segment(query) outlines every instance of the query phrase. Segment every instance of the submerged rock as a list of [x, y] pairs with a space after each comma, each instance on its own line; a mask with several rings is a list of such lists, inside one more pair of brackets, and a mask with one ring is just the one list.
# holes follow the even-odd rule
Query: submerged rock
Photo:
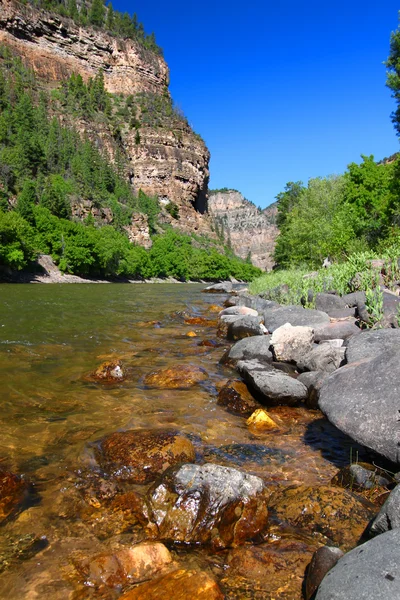
[[18, 509], [23, 503], [27, 496], [28, 490], [28, 483], [20, 476], [4, 470], [0, 470], [0, 523], [3, 521]]
[[248, 427], [257, 431], [266, 431], [275, 430], [279, 428], [277, 424], [268, 414], [264, 409], [258, 409], [247, 419], [246, 423]]
[[182, 600], [224, 600], [224, 595], [221, 591], [218, 585], [206, 572], [193, 570], [185, 570], [181, 569], [175, 571], [155, 580], [141, 585], [133, 590], [122, 595], [119, 600], [165, 600], [169, 599]]
[[251, 415], [253, 411], [257, 409], [260, 405], [253, 397], [248, 390], [247, 386], [241, 380], [230, 380], [220, 389], [218, 396], [217, 404], [226, 407], [228, 411], [234, 414], [245, 416]]
[[121, 361], [117, 360], [112, 361], [108, 361], [101, 364], [96, 370], [91, 373], [90, 378], [96, 381], [104, 383], [112, 383], [122, 381], [126, 378], [126, 374], [123, 369]]
[[268, 515], [264, 485], [261, 479], [234, 469], [214, 464], [197, 465], [185, 464], [168, 470], [157, 483], [152, 486], [146, 497], [149, 513], [149, 520], [153, 525], [155, 533], [160, 539], [175, 542], [211, 545], [215, 549], [219, 549], [242, 544], [247, 540], [252, 539], [266, 527]]
[[360, 539], [374, 512], [374, 506], [357, 498], [346, 490], [329, 486], [310, 487], [303, 485], [298, 487], [291, 487], [275, 494], [270, 500], [269, 506], [280, 520], [285, 521], [294, 526], [303, 528], [309, 531], [318, 531], [346, 550], [354, 546]]
[[146, 483], [152, 481], [169, 467], [182, 462], [190, 462], [195, 460], [195, 451], [191, 442], [185, 437], [167, 430], [130, 430], [123, 432], [116, 432], [104, 438], [100, 444], [99, 461], [106, 470], [119, 480], [126, 480], [138, 483]]
[[208, 373], [202, 368], [190, 365], [179, 365], [177, 366], [152, 372], [145, 376], [144, 380], [144, 384], [149, 387], [168, 389], [176, 389], [174, 388], [186, 389], [191, 387], [202, 381], [208, 380]]

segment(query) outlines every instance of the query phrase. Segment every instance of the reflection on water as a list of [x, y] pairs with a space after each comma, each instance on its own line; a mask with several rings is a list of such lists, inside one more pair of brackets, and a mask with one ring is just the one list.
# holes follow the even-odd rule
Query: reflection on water
[[[32, 589], [39, 590], [41, 600], [64, 598], [117, 598], [118, 591], [108, 591], [100, 596], [74, 581], [71, 557], [94, 553], [108, 547], [140, 538], [140, 532], [119, 533], [98, 523], [81, 518], [81, 499], [77, 494], [80, 480], [96, 474], [92, 443], [111, 431], [133, 428], [169, 427], [185, 433], [193, 440], [199, 459], [235, 467], [260, 476], [269, 484], [327, 483], [336, 472], [337, 465], [348, 462], [350, 447], [346, 439], [332, 438], [333, 434], [319, 413], [298, 408], [274, 407], [270, 412], [285, 425], [278, 433], [253, 434], [246, 429], [245, 419], [230, 414], [216, 404], [216, 385], [233, 372], [218, 364], [226, 345], [198, 345], [203, 340], [214, 340], [216, 332], [213, 326], [185, 323], [185, 316], [216, 317], [207, 308], [222, 298], [200, 294], [200, 285], [2, 285], [0, 313], [0, 428], [0, 465], [29, 478], [35, 488], [37, 501], [1, 527], [0, 560], [0, 598], [21, 599], [21, 587], [32, 581]], [[188, 363], [206, 369], [209, 379], [188, 390], [167, 390], [147, 389], [143, 384], [143, 377], [152, 370]], [[121, 359], [128, 376], [125, 381], [112, 385], [99, 385], [84, 378], [104, 360]], [[207, 564], [218, 571], [221, 558], [207, 557], [206, 551], [186, 554], [187, 564]], [[187, 337], [189, 331], [195, 331], [198, 337]], [[34, 558], [40, 550], [41, 559]]]

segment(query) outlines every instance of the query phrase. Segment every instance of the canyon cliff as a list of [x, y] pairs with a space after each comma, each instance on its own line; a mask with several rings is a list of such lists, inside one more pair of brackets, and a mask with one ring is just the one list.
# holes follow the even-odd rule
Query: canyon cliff
[[214, 227], [218, 234], [229, 244], [236, 255], [244, 259], [250, 259], [253, 264], [265, 270], [270, 270], [274, 263], [272, 256], [275, 245], [275, 241], [279, 231], [276, 225], [276, 218], [277, 208], [275, 203], [264, 210], [259, 209], [251, 202], [245, 199], [240, 192], [233, 190], [210, 192], [208, 206], [209, 213], [214, 223]]
[[[122, 39], [90, 26], [83, 28], [70, 19], [9, 0], [0, 0], [0, 44], [10, 47], [36, 75], [46, 88], [56, 88], [73, 73], [81, 75], [84, 81], [94, 78], [99, 71], [103, 71], [105, 87], [111, 94], [143, 99], [153, 107], [159, 98], [171, 103], [168, 87], [169, 81], [169, 70], [163, 58], [132, 39]], [[185, 118], [163, 119], [145, 119], [139, 110], [140, 130], [121, 124], [117, 136], [107, 123], [94, 123], [84, 119], [76, 119], [72, 125], [102, 148], [114, 163], [117, 153], [123, 157], [125, 174], [135, 191], [143, 190], [146, 194], [160, 197], [162, 207], [171, 202], [177, 206], [179, 219], [173, 218], [167, 211], [163, 211], [163, 219], [184, 231], [196, 231], [213, 236], [206, 213], [209, 170], [209, 152], [200, 136], [194, 133]], [[135, 224], [133, 219], [131, 237], [135, 242]], [[77, 213], [83, 208], [78, 205], [72, 209]]]

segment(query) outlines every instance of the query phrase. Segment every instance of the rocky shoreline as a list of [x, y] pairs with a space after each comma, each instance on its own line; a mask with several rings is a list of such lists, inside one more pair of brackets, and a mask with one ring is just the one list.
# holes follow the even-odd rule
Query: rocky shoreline
[[[80, 580], [89, 597], [130, 600], [178, 597], [194, 600], [225, 600], [273, 598], [291, 600], [400, 597], [398, 587], [398, 529], [400, 517], [398, 434], [398, 401], [400, 334], [398, 329], [362, 330], [356, 317], [329, 316], [337, 309], [338, 298], [325, 294], [318, 297], [319, 310], [282, 306], [224, 283], [211, 286], [205, 291], [216, 294], [215, 299], [226, 306], [210, 305], [209, 309], [218, 319], [184, 315], [184, 323], [191, 328], [216, 327], [217, 338], [199, 341], [198, 348], [228, 346], [220, 362], [239, 373], [220, 383], [216, 404], [239, 417], [254, 437], [285, 433], [291, 428], [284, 409], [323, 412], [330, 422], [353, 439], [355, 453], [328, 484], [268, 485], [262, 478], [239, 468], [223, 465], [222, 454], [239, 452], [234, 444], [212, 450], [199, 452], [199, 440], [174, 429], [172, 418], [170, 427], [114, 431], [90, 444], [90, 469], [81, 466], [74, 508], [62, 503], [58, 509], [61, 514], [72, 514], [90, 524], [92, 549], [75, 558], [68, 577]], [[162, 394], [169, 390], [195, 390], [210, 380], [206, 368], [179, 363], [145, 373], [141, 384]], [[0, 472], [0, 523], [8, 522], [23, 510], [32, 491], [28, 480], [3, 468]], [[103, 391], [130, 379], [131, 374], [121, 358], [104, 362], [86, 376], [87, 385], [97, 385]], [[205, 557], [193, 567], [182, 559], [187, 549], [202, 548]], [[28, 549], [40, 564], [46, 544], [34, 539]], [[247, 444], [245, 458], [273, 451], [266, 446]], [[118, 533], [120, 540], [105, 552], [98, 540]], [[369, 463], [357, 460], [359, 443], [371, 450]], [[123, 533], [130, 532], [129, 545], [123, 542]], [[195, 331], [187, 331], [186, 336], [196, 336]]]

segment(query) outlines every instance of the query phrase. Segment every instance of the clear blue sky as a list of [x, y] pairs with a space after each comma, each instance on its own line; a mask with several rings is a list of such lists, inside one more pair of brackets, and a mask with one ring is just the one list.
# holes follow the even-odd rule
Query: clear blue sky
[[307, 181], [311, 177], [343, 172], [349, 162], [360, 162], [360, 154], [373, 154], [378, 160], [397, 151], [400, 146], [389, 117], [395, 105], [385, 84], [386, 74], [383, 62], [388, 57], [390, 33], [397, 28], [400, 3], [392, 0], [339, 1], [327, 3], [311, 0], [306, 2], [257, 0], [242, 2], [235, 0], [174, 0], [140, 0], [136, 2], [114, 0], [114, 7], [119, 10], [137, 13], [147, 32], [154, 31], [171, 71], [171, 93], [176, 103], [185, 113], [194, 129], [202, 135], [211, 153], [211, 188], [230, 187], [240, 190], [248, 199], [263, 207], [271, 203], [288, 181]]

